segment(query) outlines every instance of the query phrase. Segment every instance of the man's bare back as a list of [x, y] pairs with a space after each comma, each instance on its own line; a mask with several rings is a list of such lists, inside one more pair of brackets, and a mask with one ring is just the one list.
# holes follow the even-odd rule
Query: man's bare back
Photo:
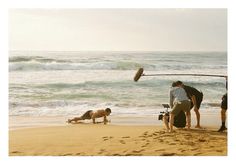
[[73, 118], [74, 119], [68, 119], [67, 123], [68, 122], [69, 123], [76, 122], [80, 120], [92, 119], [94, 124], [96, 123], [95, 120], [96, 118], [100, 118], [102, 117], [104, 118], [103, 121], [105, 125], [108, 121], [107, 118], [107, 116], [109, 116], [111, 112], [111, 109], [110, 108], [106, 108], [104, 111], [104, 109], [96, 110], [97, 111], [90, 110], [84, 113], [82, 116]]

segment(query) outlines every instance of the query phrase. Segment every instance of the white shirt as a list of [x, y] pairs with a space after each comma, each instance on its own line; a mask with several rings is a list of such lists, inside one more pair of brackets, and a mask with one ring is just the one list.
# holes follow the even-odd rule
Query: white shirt
[[182, 87], [171, 87], [170, 92], [170, 105], [172, 109], [173, 105], [173, 102], [180, 102], [185, 100], [189, 100], [185, 91]]

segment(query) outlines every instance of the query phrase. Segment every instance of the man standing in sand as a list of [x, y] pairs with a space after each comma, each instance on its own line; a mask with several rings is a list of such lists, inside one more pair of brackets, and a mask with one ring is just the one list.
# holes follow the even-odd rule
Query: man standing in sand
[[76, 122], [80, 120], [84, 120], [88, 119], [88, 120], [92, 119], [94, 124], [96, 123], [95, 120], [96, 118], [100, 118], [103, 117], [104, 119], [103, 118], [103, 123], [106, 124], [108, 122], [107, 117], [108, 116], [110, 115], [111, 111], [111, 109], [110, 108], [106, 108], [105, 110], [103, 109], [94, 111], [92, 110], [86, 111], [82, 116], [73, 118], [74, 119], [68, 119], [67, 123], [68, 122], [69, 123]]
[[180, 81], [175, 81], [177, 82], [173, 83], [175, 86], [179, 86], [183, 88], [186, 92], [188, 97], [191, 101], [191, 105], [190, 109], [192, 109], [194, 106], [194, 111], [196, 115], [197, 121], [197, 126], [196, 124], [195, 128], [201, 128], [200, 123], [200, 115], [199, 111], [201, 103], [203, 99], [203, 93], [199, 91], [195, 88], [190, 86], [185, 85]]
[[221, 105], [221, 118], [222, 124], [219, 130], [218, 131], [218, 132], [222, 132], [228, 129], [226, 128], [225, 124], [226, 118], [227, 104], [227, 93], [223, 95]]
[[[172, 110], [170, 113], [170, 117], [169, 128], [171, 128], [166, 131], [173, 132], [174, 117], [178, 115], [181, 112], [179, 111], [183, 111], [187, 114], [186, 115], [187, 128], [190, 129], [191, 122], [190, 107], [190, 102], [185, 91], [182, 87], [178, 86], [174, 86], [176, 87], [171, 87], [170, 92], [170, 106]], [[175, 81], [172, 85], [172, 86], [174, 85]]]
[[[223, 95], [221, 103], [221, 118], [222, 124], [219, 130], [218, 131], [218, 132], [222, 132], [228, 129], [226, 128], [225, 124], [226, 118], [227, 104], [227, 93]], [[225, 79], [226, 77], [226, 92], [228, 88], [228, 78], [226, 75]]]

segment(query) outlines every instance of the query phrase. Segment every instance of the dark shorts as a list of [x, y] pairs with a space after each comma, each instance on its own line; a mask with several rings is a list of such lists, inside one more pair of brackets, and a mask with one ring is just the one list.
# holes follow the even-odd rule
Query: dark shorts
[[[203, 99], [203, 94], [201, 91], [200, 94], [196, 95], [195, 94], [196, 100], [196, 105], [198, 109], [200, 109], [201, 103]], [[191, 105], [190, 109], [192, 109], [194, 105], [193, 104], [191, 100]]]
[[87, 111], [81, 116], [81, 119], [85, 120], [86, 119], [91, 119], [91, 115], [89, 114], [93, 111], [91, 110]]
[[227, 110], [227, 95], [225, 95], [222, 97], [221, 108]]

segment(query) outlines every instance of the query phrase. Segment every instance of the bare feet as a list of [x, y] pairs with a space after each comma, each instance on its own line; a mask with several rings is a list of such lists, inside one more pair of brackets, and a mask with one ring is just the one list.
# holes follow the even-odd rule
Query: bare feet
[[199, 125], [196, 125], [195, 128], [201, 129], [203, 128]]
[[218, 131], [218, 132], [222, 132], [228, 129], [224, 126], [221, 126], [219, 130]]

